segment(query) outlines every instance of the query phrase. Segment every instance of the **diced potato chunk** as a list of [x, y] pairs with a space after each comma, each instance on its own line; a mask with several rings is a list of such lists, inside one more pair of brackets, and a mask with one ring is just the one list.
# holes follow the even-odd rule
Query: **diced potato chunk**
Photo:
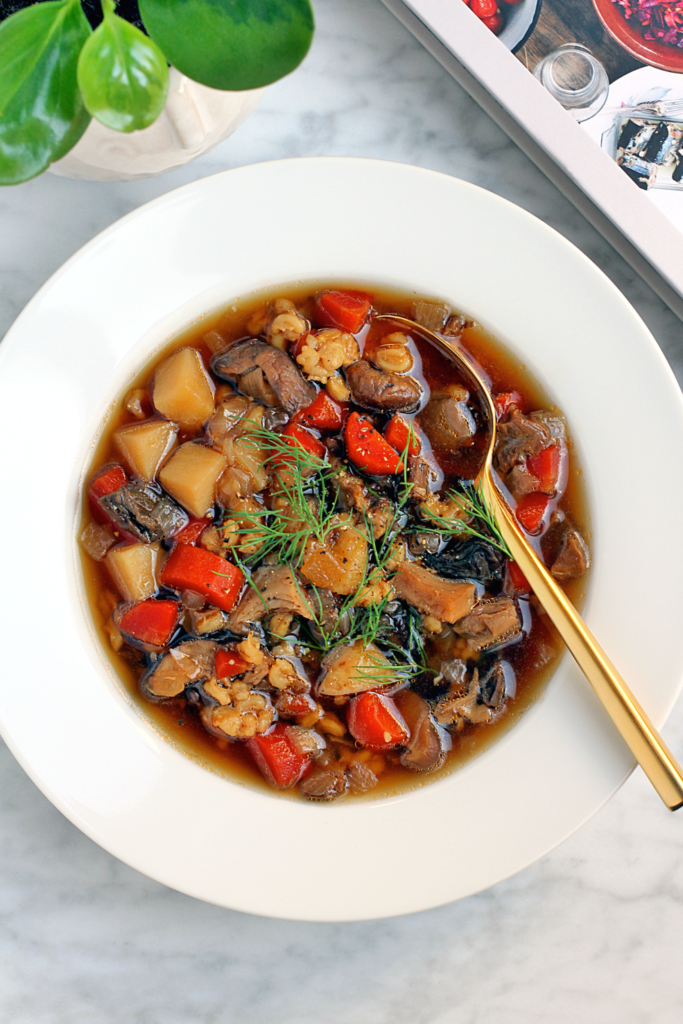
[[198, 353], [195, 349], [187, 347], [179, 349], [161, 363], [155, 372], [152, 387], [152, 400], [155, 408], [161, 415], [177, 423], [186, 430], [198, 429], [213, 414], [215, 403], [214, 386], [205, 369]]
[[301, 569], [303, 575], [316, 586], [330, 589], [337, 594], [349, 595], [355, 592], [363, 580], [367, 558], [367, 540], [356, 526], [350, 524], [332, 532], [323, 549], [307, 554]]
[[178, 429], [176, 424], [167, 420], [154, 419], [139, 423], [130, 423], [119, 428], [114, 435], [114, 440], [120, 452], [132, 473], [147, 480], [152, 480], [164, 459], [172, 449], [177, 439]]
[[359, 639], [351, 643], [340, 643], [324, 658], [323, 665], [326, 671], [324, 676], [317, 686], [318, 693], [322, 695], [335, 696], [357, 693], [395, 683], [397, 677], [393, 667], [383, 653], [372, 642], [366, 645]]
[[104, 561], [117, 588], [124, 599], [128, 601], [139, 601], [148, 599], [156, 593], [158, 586], [156, 576], [160, 555], [160, 541], [152, 544], [137, 543], [117, 546], [109, 550]]
[[159, 472], [159, 480], [163, 487], [185, 508], [194, 516], [201, 518], [207, 514], [214, 504], [215, 500], [216, 482], [225, 469], [228, 462], [222, 454], [192, 441], [179, 447]]

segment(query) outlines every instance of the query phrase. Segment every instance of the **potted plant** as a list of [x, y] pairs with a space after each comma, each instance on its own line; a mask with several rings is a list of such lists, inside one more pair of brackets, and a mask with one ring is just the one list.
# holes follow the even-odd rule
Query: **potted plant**
[[[86, 171], [75, 176], [109, 178], [136, 177], [175, 167], [222, 140], [253, 108], [263, 88], [294, 70], [307, 54], [315, 27], [309, 0], [121, 0], [117, 8], [114, 0], [0, 0], [0, 184], [14, 184], [32, 178], [53, 165], [64, 174], [80, 161]], [[125, 139], [130, 159], [144, 147], [157, 158], [127, 171]], [[168, 150], [182, 150], [185, 160], [165, 151], [161, 113], [171, 121]], [[112, 172], [99, 174], [107, 149], [121, 158]], [[229, 112], [227, 131], [222, 108]], [[193, 133], [192, 115], [200, 129]]]

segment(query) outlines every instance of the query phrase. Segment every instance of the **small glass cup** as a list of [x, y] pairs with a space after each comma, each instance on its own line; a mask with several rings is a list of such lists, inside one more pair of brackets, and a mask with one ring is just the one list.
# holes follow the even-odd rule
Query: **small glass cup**
[[571, 43], [564, 45], [541, 60], [534, 70], [534, 75], [560, 104], [579, 122], [587, 120], [599, 112], [605, 104], [609, 89], [609, 80], [604, 67], [594, 56], [588, 48], [579, 44]]

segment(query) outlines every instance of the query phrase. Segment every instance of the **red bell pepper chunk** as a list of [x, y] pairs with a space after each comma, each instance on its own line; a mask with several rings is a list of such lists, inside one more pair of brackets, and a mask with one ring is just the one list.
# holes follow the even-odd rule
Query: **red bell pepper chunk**
[[244, 576], [239, 568], [215, 554], [186, 544], [176, 544], [166, 559], [160, 572], [160, 581], [163, 585], [180, 591], [187, 590], [202, 596], [212, 605], [228, 612], [233, 608], [244, 582]]
[[[314, 435], [297, 423], [290, 422], [281, 433], [280, 436], [292, 447], [297, 447], [302, 448], [305, 452], [318, 458], [323, 459], [326, 453], [326, 448]], [[283, 456], [282, 461], [288, 461], [289, 456]]]
[[369, 421], [354, 411], [350, 415], [345, 428], [344, 438], [348, 457], [357, 467], [373, 475], [395, 474], [402, 471], [404, 467], [397, 452], [373, 426]]
[[548, 495], [540, 493], [533, 493], [525, 496], [518, 503], [516, 509], [516, 517], [526, 532], [533, 535], [541, 532], [546, 514], [551, 500]]
[[496, 408], [498, 419], [502, 419], [509, 411], [511, 406], [514, 405], [523, 412], [524, 400], [520, 392], [513, 390], [512, 392], [502, 393], [494, 397], [494, 404]]
[[178, 543], [189, 545], [195, 545], [199, 540], [203, 532], [213, 521], [211, 517], [193, 518], [190, 521], [173, 539]]
[[412, 456], [418, 455], [421, 449], [421, 441], [419, 437], [417, 425], [413, 420], [410, 425], [399, 415], [395, 414], [384, 429], [384, 437], [395, 450], [403, 454], [409, 444], [407, 455]]
[[100, 522], [110, 522], [109, 518], [99, 504], [99, 499], [118, 490], [128, 482], [128, 477], [120, 465], [115, 464], [106, 467], [95, 476], [88, 487], [88, 496], [94, 517]]
[[249, 663], [234, 650], [228, 649], [217, 649], [215, 656], [215, 671], [217, 678], [221, 679], [239, 675], [246, 671], [249, 667]]
[[254, 736], [246, 741], [246, 745], [262, 773], [269, 783], [278, 788], [288, 788], [293, 786], [307, 774], [311, 767], [311, 761], [309, 757], [300, 753], [289, 736], [288, 727], [279, 722], [269, 733]]
[[333, 433], [340, 431], [346, 414], [348, 410], [348, 403], [340, 403], [335, 400], [325, 391], [321, 390], [313, 402], [307, 407], [299, 411], [294, 418], [296, 422], [300, 423], [304, 426], [314, 428], [322, 432]]
[[563, 450], [560, 444], [552, 444], [545, 448], [537, 456], [530, 456], [527, 460], [527, 467], [539, 482], [539, 491], [549, 495], [554, 494], [558, 490], [561, 471]]
[[122, 615], [118, 624], [122, 633], [127, 634], [141, 642], [161, 648], [166, 646], [170, 641], [178, 623], [179, 613], [179, 606], [175, 601], [150, 599], [135, 604]]
[[372, 298], [369, 294], [358, 291], [342, 291], [330, 290], [322, 293], [317, 300], [317, 319], [320, 325], [334, 327], [356, 335], [363, 327], [371, 308]]
[[525, 576], [517, 562], [508, 560], [507, 565], [507, 569], [509, 581], [513, 590], [518, 593], [529, 593], [531, 588]]
[[408, 727], [396, 704], [391, 698], [372, 691], [367, 691], [353, 698], [347, 706], [346, 714], [349, 731], [356, 741], [372, 750], [386, 751], [405, 743], [410, 735]]

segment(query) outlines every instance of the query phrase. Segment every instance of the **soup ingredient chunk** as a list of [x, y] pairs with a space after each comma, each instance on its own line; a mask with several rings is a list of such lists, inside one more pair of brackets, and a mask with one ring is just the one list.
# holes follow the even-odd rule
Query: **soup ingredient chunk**
[[274, 712], [269, 700], [265, 694], [250, 690], [248, 686], [235, 682], [225, 689], [226, 697], [218, 706], [204, 708], [204, 714], [213, 730], [218, 730], [233, 739], [247, 739], [266, 732], [273, 722]]
[[340, 643], [323, 659], [322, 665], [324, 673], [317, 685], [317, 692], [322, 695], [339, 696], [358, 693], [368, 690], [390, 685], [396, 682], [398, 678], [397, 672], [385, 654], [374, 644], [357, 640], [348, 644]]
[[393, 412], [413, 412], [418, 407], [423, 396], [423, 390], [416, 378], [393, 372], [386, 372], [375, 368], [364, 359], [360, 359], [345, 368], [346, 381], [351, 391], [353, 401], [360, 407], [371, 410]]
[[[264, 342], [255, 340], [238, 343], [212, 359], [212, 370], [216, 375], [235, 384], [239, 390], [260, 400], [266, 405], [280, 405], [290, 414], [310, 405], [316, 397], [315, 388], [305, 380], [296, 365], [287, 353]], [[275, 395], [274, 400], [264, 396], [263, 379]]]
[[247, 742], [247, 746], [260, 770], [270, 783], [277, 788], [289, 788], [297, 784], [311, 770], [312, 762], [309, 756], [300, 752], [292, 738], [289, 726], [279, 723], [266, 735], [256, 736]]
[[291, 568], [285, 564], [279, 566], [262, 566], [253, 573], [250, 583], [239, 604], [229, 618], [229, 628], [236, 633], [244, 633], [253, 625], [275, 612], [289, 612], [313, 619], [313, 613], [304, 587], [300, 584]]
[[154, 662], [141, 678], [140, 687], [142, 694], [154, 702], [164, 701], [180, 695], [189, 684], [210, 679], [214, 672], [214, 658], [217, 647], [217, 643], [207, 640], [193, 640], [179, 644], [158, 660]]
[[165, 489], [192, 515], [197, 518], [204, 518], [214, 505], [217, 481], [227, 466], [227, 460], [222, 454], [195, 442], [188, 442], [177, 449], [159, 473], [159, 480]]
[[473, 582], [458, 580], [446, 580], [430, 572], [416, 562], [403, 561], [399, 567], [393, 581], [397, 595], [421, 611], [436, 618], [442, 622], [455, 623], [472, 610], [477, 599], [477, 587]]
[[130, 607], [121, 607], [114, 621], [127, 642], [134, 646], [140, 646], [146, 651], [161, 650], [169, 644], [178, 624], [179, 607], [176, 601], [152, 599], [137, 603]]
[[188, 515], [172, 501], [156, 484], [146, 481], [133, 481], [100, 498], [99, 505], [111, 521], [122, 530], [130, 534], [144, 543], [172, 537], [188, 524]]
[[118, 429], [114, 435], [114, 440], [131, 472], [135, 475], [147, 480], [153, 480], [161, 464], [177, 442], [178, 428], [176, 424], [167, 420], [156, 420], [127, 424]]
[[160, 544], [157, 542], [150, 544], [137, 543], [117, 546], [110, 549], [105, 557], [104, 562], [112, 578], [120, 593], [126, 601], [142, 601], [153, 596], [158, 588], [156, 576], [160, 553]]
[[347, 722], [351, 735], [360, 743], [369, 749], [380, 751], [386, 751], [400, 745], [405, 745], [409, 735], [409, 730], [395, 702], [390, 697], [369, 691], [358, 695], [350, 701], [347, 710]]
[[401, 763], [412, 770], [425, 773], [434, 771], [443, 765], [446, 755], [452, 744], [450, 735], [446, 730], [437, 724], [433, 717], [428, 703], [412, 690], [403, 690], [396, 695], [395, 701], [409, 731], [409, 737], [406, 743], [406, 749], [401, 758]]
[[590, 557], [587, 545], [576, 527], [567, 524], [559, 552], [551, 568], [551, 573], [558, 581], [563, 582], [583, 576], [588, 570], [590, 563]]
[[367, 540], [358, 525], [350, 520], [331, 532], [323, 549], [316, 549], [315, 545], [302, 564], [301, 573], [312, 583], [321, 588], [327, 588], [337, 594], [348, 595], [355, 593], [364, 579], [367, 561]]
[[468, 406], [469, 392], [459, 384], [453, 384], [431, 394], [429, 403], [419, 415], [419, 422], [434, 448], [448, 450], [472, 445], [476, 431], [476, 425], [471, 411]]
[[372, 425], [365, 417], [361, 417], [357, 412], [352, 412], [347, 422], [344, 436], [348, 457], [353, 464], [365, 472], [374, 475], [396, 474], [402, 471], [403, 465], [398, 453]]
[[205, 423], [214, 411], [215, 399], [215, 388], [204, 366], [198, 351], [193, 348], [185, 347], [179, 349], [161, 363], [155, 372], [151, 392], [152, 401], [156, 410], [167, 419], [176, 423], [185, 430], [196, 430]]
[[321, 324], [333, 327], [356, 334], [361, 330], [370, 312], [372, 299], [369, 294], [357, 291], [341, 291], [331, 290], [323, 292], [319, 297], [317, 304], [317, 317]]
[[469, 644], [474, 650], [483, 650], [510, 640], [521, 633], [521, 623], [516, 605], [510, 597], [502, 595], [501, 596], [480, 601], [472, 611], [457, 623], [456, 630], [468, 638]]
[[205, 550], [185, 544], [177, 544], [168, 556], [161, 570], [160, 579], [163, 585], [179, 591], [190, 591], [202, 596], [211, 604], [227, 612], [231, 612], [244, 583], [244, 576], [239, 568], [217, 555]]

